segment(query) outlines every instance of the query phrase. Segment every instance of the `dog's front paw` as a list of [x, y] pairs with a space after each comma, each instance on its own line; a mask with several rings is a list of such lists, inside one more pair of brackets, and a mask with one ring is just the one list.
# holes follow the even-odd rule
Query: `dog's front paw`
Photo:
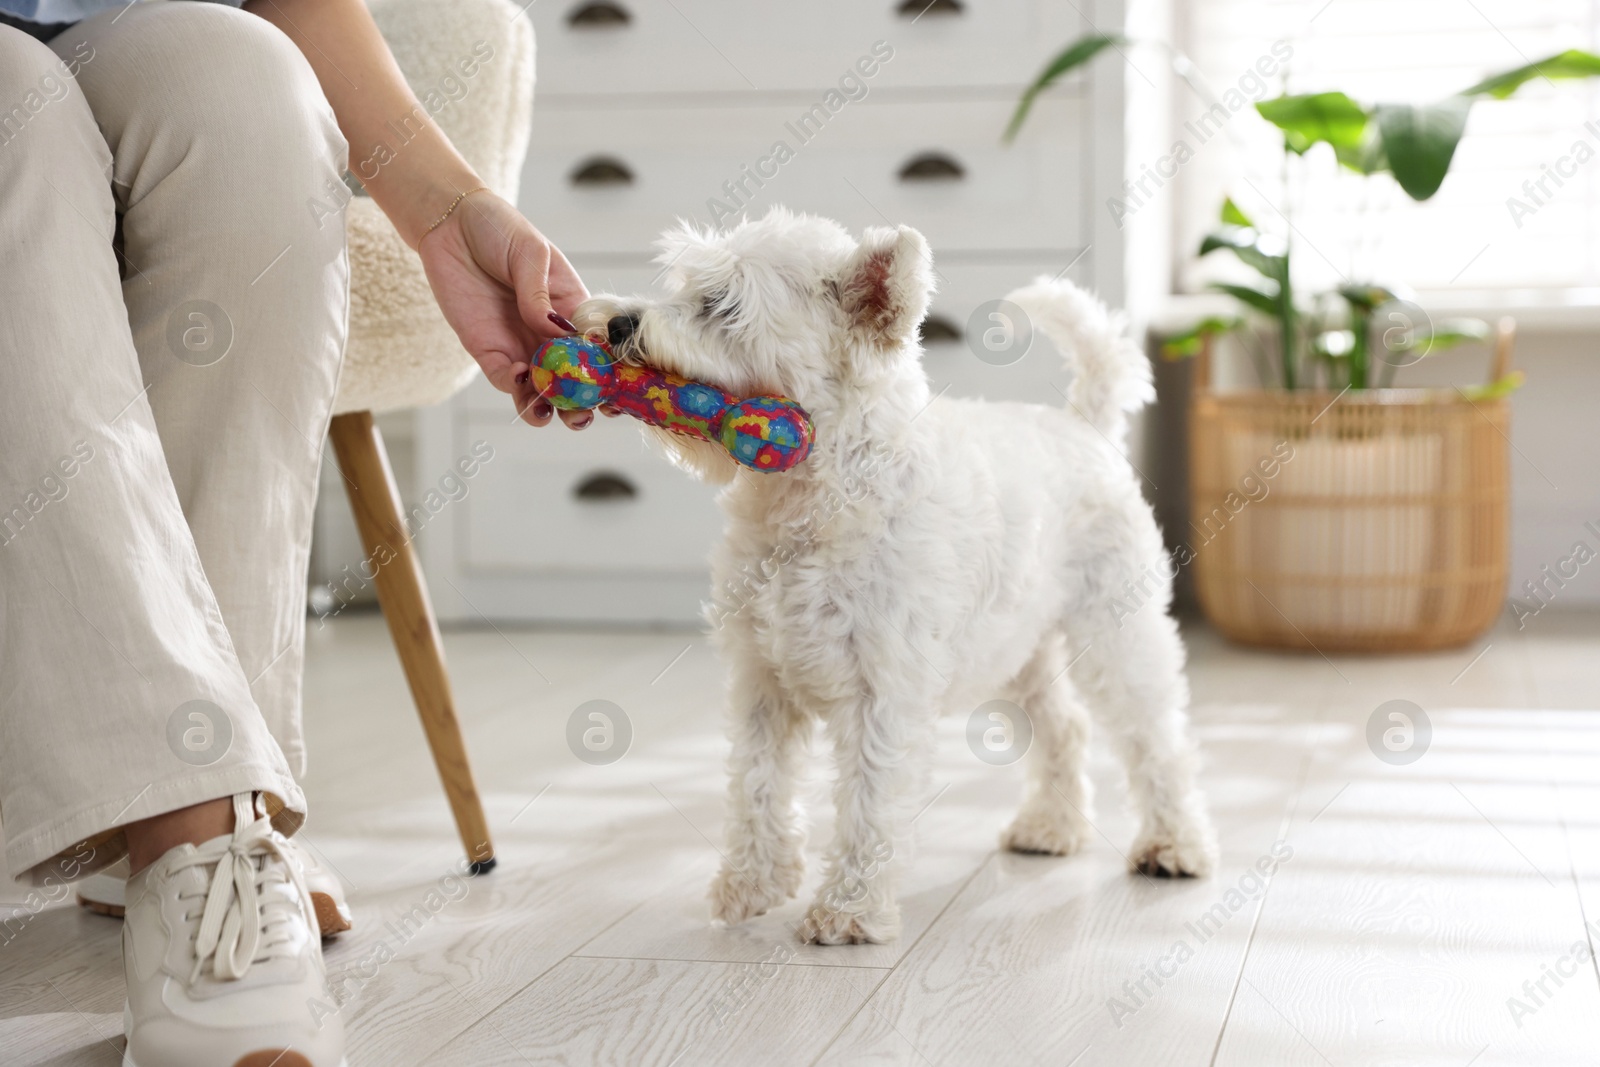
[[1051, 805], [1029, 803], [1022, 808], [1012, 823], [1000, 836], [1001, 847], [1015, 852], [1064, 856], [1076, 854], [1088, 840], [1090, 826], [1082, 816], [1069, 808], [1057, 811]]
[[1174, 826], [1142, 831], [1129, 853], [1130, 868], [1136, 872], [1155, 877], [1204, 877], [1212, 874], [1218, 861], [1218, 848], [1214, 834], [1208, 822], [1201, 818]]
[[803, 863], [798, 858], [793, 862], [775, 866], [763, 876], [740, 872], [726, 863], [714, 879], [709, 894], [713, 920], [731, 926], [761, 915], [795, 896], [803, 876]]
[[893, 905], [866, 912], [831, 908], [820, 900], [808, 910], [796, 933], [801, 942], [824, 945], [837, 945], [871, 943], [887, 943], [897, 939], [900, 933], [900, 916], [898, 907]]

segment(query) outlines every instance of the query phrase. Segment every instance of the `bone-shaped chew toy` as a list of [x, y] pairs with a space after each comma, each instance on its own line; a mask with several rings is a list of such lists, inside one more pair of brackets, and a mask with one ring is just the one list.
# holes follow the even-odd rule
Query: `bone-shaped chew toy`
[[741, 399], [716, 388], [651, 368], [617, 361], [602, 334], [597, 331], [588, 337], [566, 336], [546, 341], [535, 353], [530, 370], [531, 383], [558, 409], [587, 410], [608, 404], [645, 422], [679, 434], [721, 444], [737, 462], [759, 472], [786, 471], [807, 459], [814, 438], [809, 415], [794, 401], [780, 396], [757, 396]]

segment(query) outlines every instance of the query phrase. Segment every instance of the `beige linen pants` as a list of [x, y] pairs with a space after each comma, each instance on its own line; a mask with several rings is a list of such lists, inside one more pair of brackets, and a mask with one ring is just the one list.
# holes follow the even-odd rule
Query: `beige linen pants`
[[44, 43], [0, 25], [0, 806], [8, 871], [30, 881], [93, 871], [126, 853], [120, 825], [243, 790], [267, 791], [280, 828], [292, 832], [304, 818], [299, 721], [306, 570], [317, 473], [342, 355], [348, 302], [343, 218], [329, 216], [348, 149], [308, 63], [287, 36], [260, 18], [224, 6], [172, 0], [103, 13]]

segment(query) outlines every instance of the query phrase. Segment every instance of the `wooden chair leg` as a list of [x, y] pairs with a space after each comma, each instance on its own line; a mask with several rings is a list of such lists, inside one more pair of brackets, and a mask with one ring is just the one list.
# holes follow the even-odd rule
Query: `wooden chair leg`
[[401, 518], [401, 503], [382, 438], [370, 412], [362, 411], [334, 416], [329, 431], [375, 583], [380, 604], [410, 686], [419, 715], [474, 875], [488, 872], [497, 862], [453, 703], [440, 633], [410, 536]]

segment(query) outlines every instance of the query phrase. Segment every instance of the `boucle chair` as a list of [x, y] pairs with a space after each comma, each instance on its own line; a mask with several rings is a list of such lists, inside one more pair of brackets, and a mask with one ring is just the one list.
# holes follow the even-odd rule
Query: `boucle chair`
[[[347, 206], [350, 277], [349, 339], [330, 434], [383, 610], [474, 874], [485, 873], [495, 865], [494, 850], [455, 711], [439, 630], [414, 548], [404, 522], [397, 488], [374, 413], [441, 403], [469, 383], [478, 370], [440, 313], [417, 257], [370, 198], [358, 195]], [[428, 113], [492, 190], [514, 203], [529, 138], [534, 77], [534, 39], [530, 22], [510, 0], [370, 0], [369, 6], [400, 67]]]

